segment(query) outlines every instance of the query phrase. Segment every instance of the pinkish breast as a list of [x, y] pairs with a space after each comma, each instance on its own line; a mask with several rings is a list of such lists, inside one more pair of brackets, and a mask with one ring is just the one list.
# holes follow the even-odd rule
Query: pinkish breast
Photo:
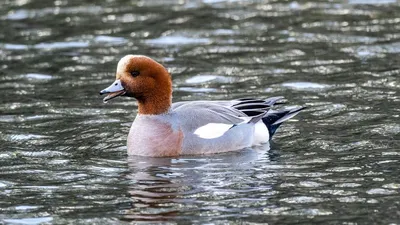
[[181, 154], [182, 150], [183, 132], [179, 129], [173, 129], [170, 123], [160, 117], [162, 116], [152, 116], [138, 115], [132, 125], [129, 133], [127, 143], [128, 151], [128, 155], [137, 155], [155, 157], [177, 156]]

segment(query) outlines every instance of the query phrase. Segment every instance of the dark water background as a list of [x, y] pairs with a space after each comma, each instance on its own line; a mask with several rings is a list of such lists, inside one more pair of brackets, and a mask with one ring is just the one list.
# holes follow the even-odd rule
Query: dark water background
[[[400, 222], [400, 125], [399, 121], [400, 105], [400, 4], [394, 0], [302, 1], [283, 1], [277, 0], [253, 1], [195, 0], [191, 1], [61, 0], [1, 0], [0, 8], [0, 224], [80, 223], [116, 224], [135, 221], [211, 223], [238, 222], [280, 224], [395, 224]], [[126, 136], [137, 109], [136, 102], [123, 97], [104, 105], [97, 92], [113, 82], [117, 61], [126, 54], [144, 54], [156, 59], [168, 67], [173, 76], [174, 100], [225, 99], [255, 96], [262, 98], [275, 95], [284, 95], [291, 104], [308, 106], [308, 110], [284, 125], [276, 135], [270, 151], [263, 149], [246, 149], [240, 152], [209, 156], [156, 159], [136, 157], [128, 158], [126, 154]]]

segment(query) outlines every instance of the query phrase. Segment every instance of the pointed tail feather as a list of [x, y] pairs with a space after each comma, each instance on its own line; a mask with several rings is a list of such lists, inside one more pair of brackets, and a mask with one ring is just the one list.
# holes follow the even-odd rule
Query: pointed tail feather
[[263, 117], [268, 113], [266, 112], [259, 112], [261, 113], [252, 117], [246, 122], [246, 121], [241, 123], [232, 125], [233, 126], [228, 129], [231, 129], [241, 124], [246, 124], [244, 123], [251, 124], [255, 124], [261, 120], [263, 119]]
[[264, 103], [270, 106], [276, 105], [279, 104], [285, 104], [282, 102], [277, 102], [284, 99], [284, 97], [282, 96], [277, 96], [275, 97], [271, 97], [264, 100]]
[[267, 113], [267, 111], [264, 112], [258, 115], [251, 118], [248, 123], [252, 123], [255, 124], [259, 121], [263, 119], [263, 118]]
[[276, 96], [274, 97], [270, 97], [266, 99], [247, 98], [242, 98], [235, 100], [240, 102], [233, 105], [234, 108], [241, 107], [245, 105], [254, 104], [260, 104], [268, 106], [271, 106], [280, 104], [284, 104], [284, 102], [279, 101], [284, 99], [284, 97], [282, 96]]
[[268, 129], [270, 134], [270, 138], [274, 135], [276, 131], [283, 122], [292, 118], [297, 115], [300, 111], [306, 108], [307, 107], [296, 107], [298, 108], [288, 109], [284, 109], [274, 112], [270, 112], [263, 118], [262, 119], [263, 123], [267, 126]]

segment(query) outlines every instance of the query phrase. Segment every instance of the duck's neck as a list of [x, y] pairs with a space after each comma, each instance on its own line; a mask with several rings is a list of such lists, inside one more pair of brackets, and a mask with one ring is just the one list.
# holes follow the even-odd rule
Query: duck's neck
[[150, 96], [143, 98], [138, 98], [138, 114], [147, 115], [154, 115], [163, 114], [167, 113], [170, 109], [172, 104], [172, 97], [171, 93], [168, 93], [168, 95], [164, 94], [165, 95]]

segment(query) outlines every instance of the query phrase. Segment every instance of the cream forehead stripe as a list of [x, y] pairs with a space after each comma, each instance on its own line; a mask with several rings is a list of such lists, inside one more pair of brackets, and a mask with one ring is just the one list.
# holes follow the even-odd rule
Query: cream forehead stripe
[[117, 72], [120, 71], [124, 71], [127, 66], [130, 62], [131, 59], [134, 58], [145, 58], [149, 60], [153, 60], [152, 59], [146, 56], [138, 55], [127, 55], [125, 56], [119, 60], [118, 64], [117, 65]]

